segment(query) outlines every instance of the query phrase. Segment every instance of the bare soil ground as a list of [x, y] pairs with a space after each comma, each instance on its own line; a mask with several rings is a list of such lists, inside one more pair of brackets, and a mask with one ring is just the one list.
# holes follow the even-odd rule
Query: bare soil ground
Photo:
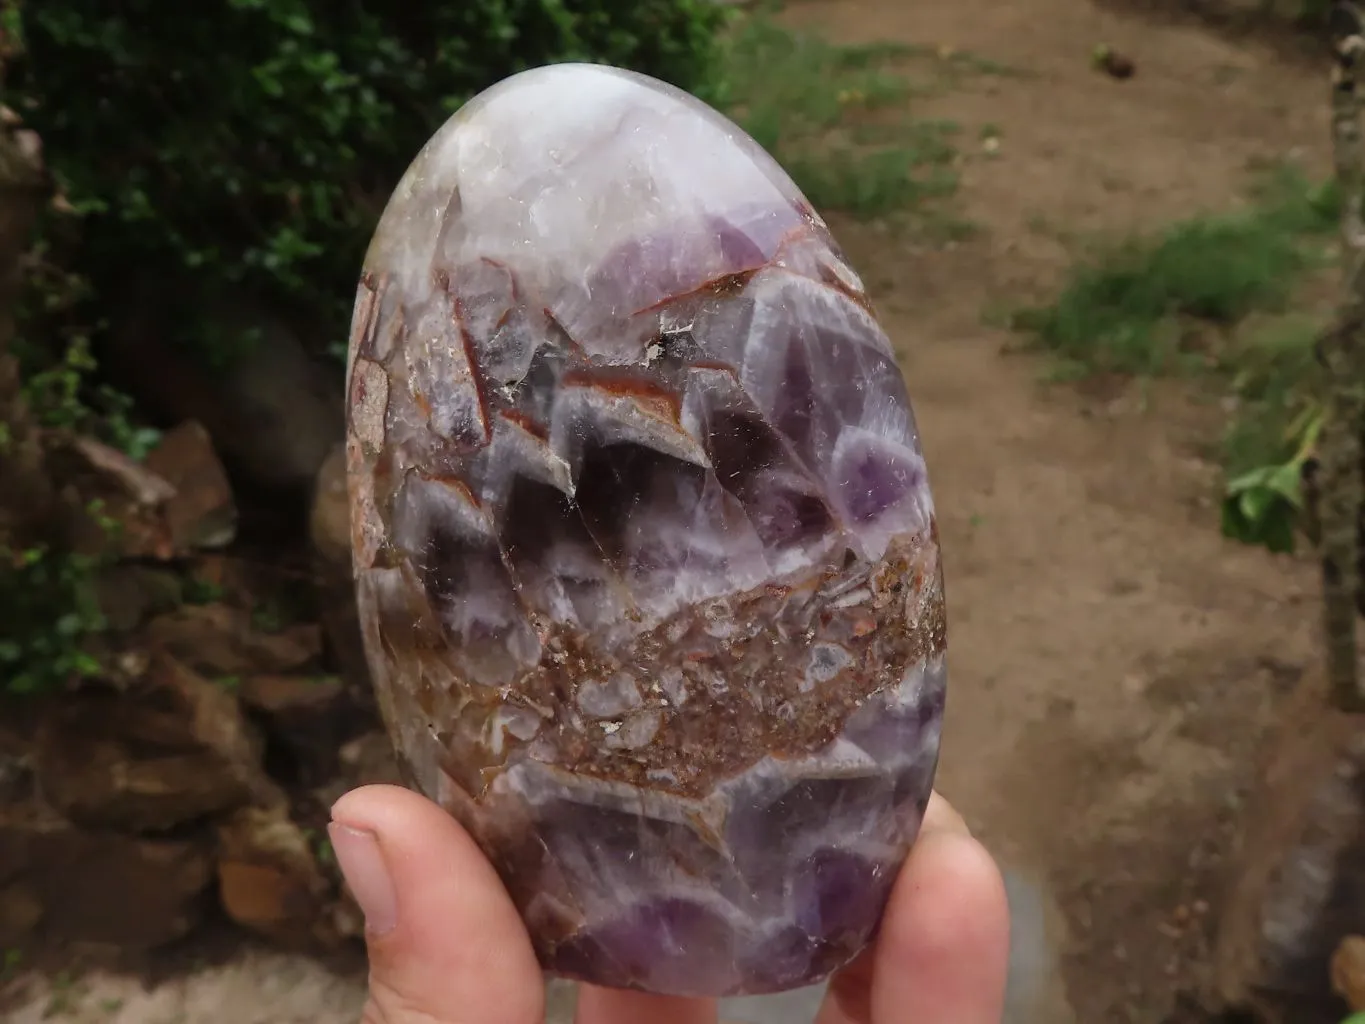
[[[954, 4], [838, 4], [803, 4], [800, 12], [840, 33], [931, 41], [981, 53], [1027, 73], [956, 90], [934, 106], [964, 126], [964, 140], [988, 122], [1003, 129], [999, 159], [970, 161], [962, 168], [964, 208], [987, 232], [944, 254], [857, 251], [863, 265], [888, 272], [882, 305], [900, 345], [922, 426], [942, 522], [949, 586], [952, 688], [940, 786], [1004, 861], [1036, 870], [1052, 885], [1070, 926], [1063, 971], [1077, 1021], [1161, 1021], [1179, 993], [1198, 984], [1209, 921], [1217, 912], [1219, 870], [1257, 741], [1275, 698], [1312, 667], [1317, 610], [1312, 566], [1237, 548], [1217, 536], [1216, 468], [1204, 458], [1220, 427], [1220, 411], [1181, 388], [1065, 388], [1040, 385], [1037, 362], [1000, 356], [1008, 338], [980, 326], [982, 306], [1048, 292], [1074, 254], [1065, 242], [1097, 232], [1127, 232], [1239, 201], [1255, 163], [1297, 156], [1317, 171], [1327, 139], [1324, 73], [1245, 40], [1232, 44], [1191, 24], [1138, 20], [1069, 0], [1028, 0], [1007, 5], [963, 0]], [[1122, 83], [1094, 73], [1087, 57], [1103, 41], [1137, 62], [1137, 75]]]
[[[1040, 359], [1004, 352], [1016, 340], [981, 321], [989, 306], [1047, 296], [1074, 257], [1074, 238], [1149, 227], [1205, 209], [1225, 209], [1246, 192], [1252, 163], [1294, 157], [1318, 172], [1326, 168], [1327, 106], [1323, 72], [1250, 39], [1227, 41], [1189, 22], [1132, 16], [1074, 0], [952, 0], [803, 0], [787, 16], [845, 42], [891, 40], [954, 47], [1020, 70], [1020, 75], [975, 77], [919, 104], [918, 113], [962, 124], [961, 208], [983, 230], [943, 250], [864, 226], [835, 225], [876, 293], [887, 328], [901, 349], [930, 460], [948, 566], [952, 686], [940, 786], [1003, 861], [1045, 880], [1059, 899], [1068, 927], [1061, 959], [1075, 1019], [1089, 1024], [1166, 1021], [1177, 994], [1198, 983], [1209, 922], [1218, 911], [1218, 871], [1258, 740], [1278, 698], [1314, 667], [1317, 600], [1312, 565], [1233, 546], [1218, 537], [1215, 467], [1206, 454], [1220, 427], [1220, 409], [1180, 386], [1047, 386]], [[143, 994], [132, 981], [94, 980], [67, 1000], [72, 1018], [121, 1024], [262, 1024], [349, 1019], [359, 999], [361, 981], [285, 957], [253, 952]], [[1089, 54], [1103, 41], [1137, 62], [1135, 77], [1119, 82], [1092, 71]], [[49, 987], [11, 1020], [37, 1022], [54, 996]], [[999, 152], [977, 152], [978, 131], [998, 125]]]

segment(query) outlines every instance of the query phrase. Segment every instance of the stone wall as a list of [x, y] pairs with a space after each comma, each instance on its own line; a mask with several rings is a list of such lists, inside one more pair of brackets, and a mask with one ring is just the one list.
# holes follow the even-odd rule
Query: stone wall
[[314, 523], [318, 553], [293, 558], [234, 544], [237, 516], [226, 475], [202, 426], [190, 420], [169, 432], [141, 464], [90, 439], [40, 431], [36, 438], [45, 478], [59, 481], [63, 510], [86, 509], [95, 497], [109, 522], [86, 538], [101, 560], [91, 585], [109, 627], [91, 640], [90, 654], [103, 669], [56, 692], [0, 700], [0, 947], [25, 949], [78, 943], [130, 949], [154, 948], [187, 937], [204, 921], [224, 917], [285, 947], [326, 950], [360, 936], [361, 917], [343, 890], [324, 836], [330, 804], [345, 790], [366, 781], [397, 781], [388, 741], [379, 729], [361, 659], [345, 560], [344, 487], [321, 488]]
[[[45, 204], [61, 204], [42, 165], [42, 143], [12, 111], [0, 107], [0, 552], [9, 560], [42, 547], [61, 565], [75, 552], [90, 566], [75, 585], [101, 610], [106, 627], [80, 639], [86, 669], [41, 694], [19, 697], [0, 685], [0, 949], [83, 944], [146, 950], [185, 938], [207, 919], [223, 916], [282, 945], [331, 948], [360, 934], [361, 918], [344, 893], [324, 837], [329, 805], [344, 790], [363, 781], [394, 781], [389, 744], [377, 728], [351, 605], [345, 487], [335, 458], [317, 491], [312, 552], [297, 541], [298, 555], [236, 543], [238, 512], [226, 472], [207, 428], [191, 419], [168, 431], [141, 463], [92, 438], [39, 425], [26, 407], [18, 366], [9, 349], [33, 224]], [[8, 600], [26, 601], [11, 585]]]

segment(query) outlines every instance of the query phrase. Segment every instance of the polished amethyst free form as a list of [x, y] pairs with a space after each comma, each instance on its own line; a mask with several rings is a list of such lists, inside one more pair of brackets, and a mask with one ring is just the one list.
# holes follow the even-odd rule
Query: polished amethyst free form
[[350, 342], [348, 446], [356, 581], [366, 646], [384, 717], [411, 783], [450, 811], [476, 838], [500, 873], [548, 970], [599, 984], [686, 995], [762, 993], [811, 983], [846, 963], [869, 942], [932, 788], [945, 690], [943, 593], [933, 507], [906, 387], [862, 286], [820, 218], [773, 159], [735, 126], [688, 95], [648, 78], [601, 66], [563, 65], [522, 72], [473, 99], [421, 151], [391, 198], [366, 257]]

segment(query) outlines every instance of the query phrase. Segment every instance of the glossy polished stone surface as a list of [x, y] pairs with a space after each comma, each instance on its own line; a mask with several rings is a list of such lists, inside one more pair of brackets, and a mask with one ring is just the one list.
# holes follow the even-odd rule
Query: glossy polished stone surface
[[693, 996], [785, 991], [823, 978], [866, 946], [917, 828], [932, 785], [946, 684], [943, 592], [933, 507], [907, 388], [861, 284], [820, 218], [773, 159], [726, 119], [679, 91], [627, 71], [563, 64], [511, 77], [473, 100], [433, 136], [394, 193], [371, 244], [358, 294], [350, 346], [348, 444], [356, 581], [369, 661], [385, 718], [412, 784], [449, 809], [484, 847], [516, 900], [547, 970], [599, 984]]

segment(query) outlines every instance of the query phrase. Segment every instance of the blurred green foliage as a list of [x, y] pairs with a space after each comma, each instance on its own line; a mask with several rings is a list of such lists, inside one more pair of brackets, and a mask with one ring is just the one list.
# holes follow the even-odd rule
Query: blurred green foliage
[[708, 0], [467, 0], [457, 3], [325, 3], [318, 0], [215, 0], [189, 5], [172, 0], [7, 0], [3, 29], [23, 53], [7, 67], [4, 98], [43, 138], [49, 164], [81, 222], [65, 268], [81, 277], [92, 313], [84, 319], [96, 333], [136, 304], [145, 319], [151, 306], [161, 336], [212, 363], [229, 357], [251, 338], [227, 335], [204, 311], [246, 293], [289, 319], [305, 339], [321, 348], [341, 349], [363, 249], [392, 186], [429, 136], [453, 110], [484, 87], [527, 66], [570, 60], [601, 61], [631, 67], [692, 89], [707, 81], [724, 9]]
[[[1296, 287], [1309, 273], [1332, 266], [1342, 201], [1335, 183], [1313, 184], [1292, 168], [1278, 168], [1261, 182], [1252, 203], [1231, 214], [1195, 216], [1148, 235], [1128, 238], [1102, 248], [1076, 266], [1054, 303], [1015, 312], [1011, 321], [1058, 357], [1058, 377], [1079, 377], [1097, 373], [1149, 376], [1205, 372], [1216, 374], [1232, 409], [1222, 451], [1226, 478], [1222, 504], [1222, 531], [1228, 537], [1279, 552], [1293, 551], [1305, 508], [1301, 480], [1322, 424], [1321, 410], [1314, 398], [1317, 367], [1315, 345], [1323, 326], [1315, 317], [1290, 313]], [[1254, 312], [1262, 315], [1256, 330], [1243, 327]]]
[[[465, 0], [455, 3], [328, 3], [310, 0], [0, 0], [1, 101], [40, 135], [60, 200], [46, 212], [28, 259], [12, 351], [20, 358], [26, 404], [39, 425], [100, 437], [139, 458], [156, 439], [98, 366], [103, 340], [113, 330], [156, 331], [157, 339], [212, 367], [239, 356], [255, 337], [217, 322], [212, 314], [248, 296], [290, 324], [315, 353], [343, 354], [356, 278], [372, 229], [393, 186], [430, 135], [463, 101], [502, 78], [536, 64], [592, 60], [634, 68], [705, 95], [714, 73], [725, 9], [709, 0]], [[0, 692], [25, 693], [50, 689], [102, 671], [88, 642], [106, 628], [93, 591], [104, 561], [47, 543], [0, 537]], [[0, 418], [0, 446], [10, 439]]]
[[[812, 33], [793, 31], [760, 15], [743, 20], [737, 31], [726, 35], [711, 98], [782, 164], [815, 207], [823, 211], [837, 210], [865, 220], [909, 210], [922, 213], [930, 200], [952, 195], [958, 182], [952, 168], [959, 153], [953, 144], [958, 125], [914, 117], [914, 94], [927, 88], [907, 75], [909, 62], [924, 58], [928, 48], [893, 44], [836, 45]], [[959, 70], [939, 60], [933, 71], [941, 78]]]
[[[591, 61], [632, 68], [676, 84], [732, 115], [785, 164], [816, 206], [874, 218], [952, 193], [955, 125], [910, 117], [908, 61], [932, 62], [935, 75], [1003, 72], [986, 61], [923, 47], [839, 46], [782, 27], [760, 15], [742, 18], [726, 33], [733, 9], [712, 0], [467, 0], [457, 3], [325, 3], [320, 0], [0, 0], [0, 99], [40, 135], [60, 200], [46, 212], [29, 256], [15, 342], [28, 408], [41, 426], [98, 437], [140, 459], [158, 440], [127, 396], [114, 389], [101, 364], [109, 337], [149, 337], [209, 367], [225, 367], [260, 336], [223, 316], [246, 298], [284, 323], [317, 354], [343, 356], [355, 282], [373, 228], [398, 178], [441, 123], [470, 97], [511, 73], [550, 62]], [[105, 628], [88, 595], [103, 565], [53, 546], [10, 539], [0, 554], [0, 666], [21, 690], [40, 689], [99, 671], [84, 642]]]
[[[88, 640], [102, 631], [106, 624], [96, 593], [96, 578], [103, 561], [102, 557], [58, 550], [41, 543], [17, 549], [0, 542], [0, 634], [0, 694], [24, 695], [52, 689], [101, 672], [102, 664], [89, 650]], [[98, 506], [87, 510], [100, 521]]]

